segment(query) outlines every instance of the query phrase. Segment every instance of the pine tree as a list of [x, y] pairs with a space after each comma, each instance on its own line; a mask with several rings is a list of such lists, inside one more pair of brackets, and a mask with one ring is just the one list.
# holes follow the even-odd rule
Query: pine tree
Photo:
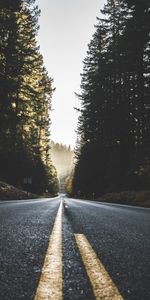
[[[6, 0], [1, 8], [0, 12], [2, 28], [1, 26], [1, 36], [2, 50], [0, 54], [0, 58], [2, 62], [1, 67], [0, 79], [2, 88], [0, 92], [1, 128], [1, 134], [0, 138], [1, 142], [1, 179], [17, 185], [22, 185], [24, 177], [32, 177], [33, 181], [37, 181], [37, 176], [41, 177], [43, 173], [43, 192], [45, 188], [44, 181], [46, 182], [46, 178], [50, 178], [50, 172], [48, 176], [48, 169], [56, 177], [49, 155], [49, 134], [50, 120], [49, 115], [51, 107], [51, 99], [53, 91], [52, 84], [52, 80], [48, 75], [43, 63], [43, 59], [40, 53], [37, 45], [36, 36], [38, 29], [38, 24], [39, 10], [34, 0], [19, 0], [17, 2]], [[33, 182], [31, 188], [34, 192], [38, 190], [38, 185]], [[39, 173], [36, 177], [34, 173]], [[5, 25], [3, 28], [3, 22]], [[39, 192], [41, 192], [41, 186]]]
[[102, 11], [103, 17], [99, 18], [95, 33], [90, 43], [84, 65], [81, 83], [82, 92], [79, 96], [82, 104], [78, 124], [78, 138], [79, 144], [76, 151], [76, 158], [77, 160], [73, 182], [73, 192], [91, 196], [92, 192], [99, 194], [105, 191], [122, 189], [128, 186], [128, 177], [131, 170], [148, 156], [149, 142], [149, 60], [149, 5], [147, 0], [143, 1], [108, 0]]

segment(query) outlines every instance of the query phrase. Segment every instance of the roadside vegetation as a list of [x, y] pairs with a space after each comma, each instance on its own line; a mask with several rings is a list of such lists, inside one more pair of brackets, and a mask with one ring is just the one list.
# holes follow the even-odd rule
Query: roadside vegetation
[[74, 175], [68, 179], [66, 187], [68, 194], [76, 197], [87, 198], [99, 198], [100, 196], [107, 201], [110, 197], [102, 197], [107, 193], [115, 193], [113, 199], [120, 203], [126, 194], [122, 194], [123, 191], [136, 191], [128, 193], [128, 204], [132, 199], [131, 194], [135, 202], [140, 191], [150, 190], [150, 21], [150, 5], [149, 0], [108, 0], [101, 13], [95, 28], [95, 32], [88, 46], [87, 56], [85, 57], [83, 65], [83, 71], [81, 75], [81, 94], [77, 95], [81, 102], [81, 108], [77, 109], [79, 113], [77, 136], [78, 141], [75, 152], [76, 160]]
[[[83, 63], [83, 71], [81, 75], [81, 94], [77, 95], [81, 102], [81, 106], [77, 110], [79, 114], [77, 133], [77, 142], [75, 152], [75, 170], [72, 165], [73, 154], [70, 148], [50, 142], [51, 106], [52, 96], [54, 91], [53, 80], [47, 73], [37, 41], [39, 10], [35, 0], [1, 0], [0, 5], [0, 179], [1, 183], [0, 190], [0, 198], [4, 196], [3, 192], [9, 190], [9, 184], [29, 193], [41, 195], [45, 194], [56, 195], [59, 189], [59, 180], [62, 190], [66, 189], [68, 195], [80, 198], [99, 199], [122, 202], [124, 196], [128, 204], [139, 200], [149, 198], [150, 182], [150, 21], [150, 7], [149, 0], [108, 0], [97, 20], [94, 34], [88, 46], [88, 51]], [[58, 176], [52, 161], [57, 164]], [[57, 159], [54, 154], [60, 153]]]
[[28, 199], [32, 199], [37, 198], [37, 195], [31, 193], [26, 191], [24, 191], [14, 187], [14, 186], [8, 184], [0, 181], [0, 200], [15, 200]]
[[56, 168], [59, 180], [60, 190], [62, 192], [66, 191], [65, 190], [65, 183], [68, 178], [73, 171], [74, 167], [74, 151], [70, 149], [72, 148], [69, 146], [68, 146], [58, 143], [51, 141], [50, 148], [50, 155], [54, 164]]
[[107, 203], [113, 203], [129, 205], [136, 206], [140, 206], [150, 208], [150, 190], [141, 191], [126, 191], [109, 193], [103, 195], [94, 200]]
[[36, 36], [38, 32], [38, 19], [40, 12], [34, 0], [1, 0], [0, 5], [0, 180], [33, 193], [42, 194], [46, 191], [53, 194], [57, 194], [59, 187], [56, 169], [52, 164], [49, 150], [50, 146], [50, 124], [51, 100], [54, 89], [52, 86], [53, 80], [49, 76], [44, 65], [42, 56], [36, 41]]

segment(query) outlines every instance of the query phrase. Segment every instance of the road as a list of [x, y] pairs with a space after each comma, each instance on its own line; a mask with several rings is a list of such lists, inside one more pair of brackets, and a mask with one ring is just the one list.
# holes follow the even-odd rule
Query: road
[[150, 209], [138, 208], [126, 206], [107, 204], [103, 204], [92, 201], [84, 201], [65, 198], [64, 194], [52, 199], [43, 199], [20, 201], [14, 201], [0, 202], [0, 300], [17, 300], [26, 299], [45, 300], [49, 299], [60, 300], [90, 300], [97, 299], [118, 300], [122, 299], [129, 300], [150, 300]]

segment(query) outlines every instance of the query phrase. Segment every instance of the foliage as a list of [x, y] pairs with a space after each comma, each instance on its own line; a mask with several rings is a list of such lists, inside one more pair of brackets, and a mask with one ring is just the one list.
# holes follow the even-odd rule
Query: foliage
[[30, 188], [37, 192], [43, 192], [50, 184], [49, 180], [53, 181], [46, 170], [49, 168], [49, 173], [52, 169], [49, 153], [49, 134], [50, 120], [49, 116], [51, 108], [51, 99], [53, 91], [52, 84], [52, 80], [48, 75], [43, 63], [43, 58], [39, 51], [37, 44], [36, 37], [38, 30], [38, 19], [40, 12], [34, 0], [2, 0], [0, 6], [0, 98], [0, 177], [1, 179], [19, 186], [23, 185], [24, 177], [32, 177], [32, 182], [35, 172], [38, 180], [41, 180], [40, 185], [34, 184]]
[[68, 176], [65, 180], [65, 192], [66, 192], [68, 196], [72, 196], [72, 186], [73, 176], [73, 172], [72, 174]]
[[60, 184], [60, 189], [63, 193], [65, 189], [64, 187], [66, 179], [71, 174], [74, 167], [74, 163], [73, 165], [74, 159], [74, 152], [72, 151], [70, 146], [68, 146], [51, 141], [50, 146], [50, 154], [53, 162], [57, 170], [59, 180]]
[[[140, 165], [145, 165], [145, 162], [149, 160], [150, 142], [150, 64], [149, 56], [150, 52], [150, 6], [148, 0], [135, 0], [131, 1], [123, 0], [108, 0], [102, 11], [102, 17], [98, 19], [98, 23], [95, 27], [95, 32], [91, 41], [88, 47], [87, 56], [84, 61], [83, 72], [81, 75], [81, 85], [82, 93], [78, 96], [81, 101], [81, 109], [78, 124], [78, 144], [76, 147], [76, 163], [73, 184], [73, 194], [77, 195], [79, 193], [83, 196], [91, 197], [92, 193], [96, 195], [109, 191], [114, 191], [121, 190], [128, 187], [132, 188], [129, 178]], [[138, 183], [133, 185], [137, 188]], [[146, 185], [149, 186], [149, 180]]]

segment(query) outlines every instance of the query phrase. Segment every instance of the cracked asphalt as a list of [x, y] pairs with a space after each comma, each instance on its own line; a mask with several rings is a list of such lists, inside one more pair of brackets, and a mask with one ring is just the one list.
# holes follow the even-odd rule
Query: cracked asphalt
[[91, 285], [84, 266], [76, 243], [74, 234], [79, 233], [85, 235], [110, 276], [118, 288], [123, 298], [127, 300], [150, 300], [150, 209], [139, 208], [126, 206], [99, 203], [65, 198], [65, 196], [61, 195], [59, 197], [51, 199], [43, 199], [20, 201], [0, 201], [0, 300], [8, 300], [34, 299], [41, 273], [48, 244], [59, 206], [61, 200], [65, 200], [68, 207], [63, 209], [62, 220], [62, 237], [63, 267], [63, 300], [91, 300], [95, 299]]

